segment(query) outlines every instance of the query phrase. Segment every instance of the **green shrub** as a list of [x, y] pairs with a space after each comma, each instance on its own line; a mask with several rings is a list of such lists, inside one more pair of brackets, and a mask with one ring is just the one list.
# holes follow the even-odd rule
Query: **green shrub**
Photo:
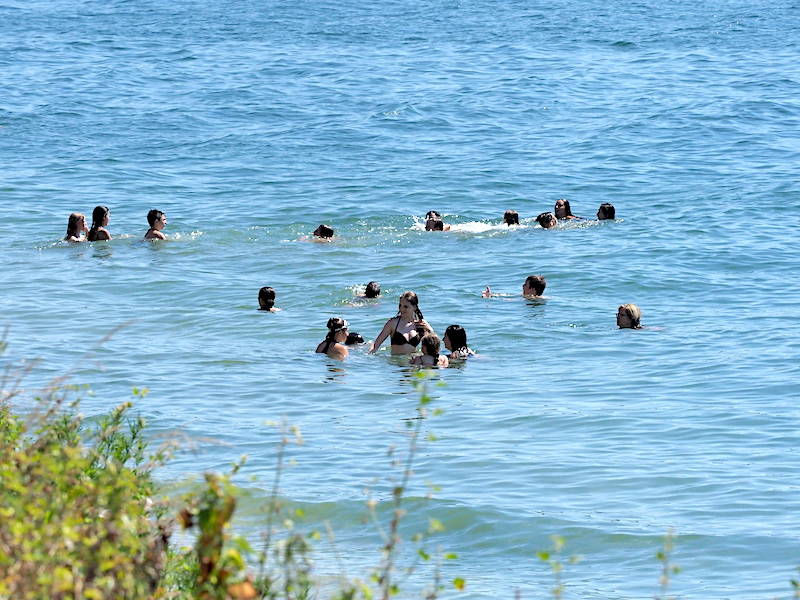
[[159, 584], [163, 574], [170, 529], [160, 516], [164, 507], [153, 502], [154, 484], [151, 471], [163, 460], [163, 454], [147, 457], [142, 436], [143, 420], [128, 416], [130, 404], [123, 404], [92, 427], [87, 427], [75, 411], [75, 404], [65, 406], [64, 397], [53, 392], [40, 404], [44, 409], [24, 418], [12, 413], [8, 401], [0, 401], [0, 597], [17, 599], [142, 598], [160, 595]]

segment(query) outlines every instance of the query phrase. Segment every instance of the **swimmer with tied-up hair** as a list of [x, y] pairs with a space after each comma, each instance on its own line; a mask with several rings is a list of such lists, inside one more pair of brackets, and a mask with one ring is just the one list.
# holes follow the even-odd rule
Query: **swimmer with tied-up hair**
[[431, 332], [424, 335], [421, 340], [421, 346], [422, 354], [415, 356], [411, 359], [410, 364], [415, 366], [434, 367], [449, 367], [449, 360], [447, 356], [440, 354], [440, 339], [435, 333]]
[[75, 243], [86, 241], [84, 234], [89, 231], [86, 225], [85, 216], [81, 213], [71, 213], [69, 216], [67, 229], [64, 241]]
[[410, 354], [416, 351], [416, 347], [420, 342], [421, 337], [427, 333], [432, 332], [432, 328], [425, 320], [418, 306], [418, 296], [412, 291], [406, 291], [400, 297], [397, 315], [388, 320], [370, 348], [369, 353], [377, 352], [383, 341], [390, 337], [391, 353], [395, 355], [402, 354]]
[[328, 319], [327, 326], [329, 331], [325, 339], [320, 343], [316, 349], [315, 353], [323, 353], [332, 358], [340, 360], [344, 360], [349, 354], [349, 350], [345, 345], [348, 335], [349, 324], [346, 320], [336, 317]]
[[[544, 276], [540, 275], [529, 275], [523, 283], [522, 286], [522, 295], [527, 298], [536, 298], [541, 297], [546, 287], [546, 280]], [[503, 294], [494, 294], [488, 285], [481, 295], [485, 298], [505, 295]]]
[[147, 215], [147, 220], [150, 227], [144, 236], [144, 240], [167, 240], [166, 236], [162, 231], [167, 223], [167, 215], [161, 211], [152, 208]]
[[97, 241], [104, 241], [112, 239], [110, 233], [104, 228], [108, 225], [110, 217], [110, 209], [106, 206], [97, 206], [93, 209], [92, 216], [92, 225], [88, 232], [86, 237], [88, 241], [92, 242]]

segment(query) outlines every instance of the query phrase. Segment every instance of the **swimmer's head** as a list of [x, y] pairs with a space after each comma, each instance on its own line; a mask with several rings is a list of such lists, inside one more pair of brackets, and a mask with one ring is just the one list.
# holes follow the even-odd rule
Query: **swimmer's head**
[[349, 326], [347, 321], [338, 317], [331, 317], [327, 323], [328, 333], [326, 336], [326, 341], [333, 342], [344, 342], [347, 338]]
[[444, 231], [444, 224], [442, 220], [430, 220], [426, 222], [426, 231]]
[[325, 224], [320, 224], [313, 232], [314, 236], [325, 239], [334, 237], [334, 230], [329, 226]]
[[504, 221], [507, 226], [513, 225], [519, 225], [519, 216], [517, 211], [509, 209], [505, 211], [504, 216]]
[[441, 215], [438, 211], [432, 210], [427, 212], [425, 216], [426, 220], [437, 219], [441, 219]]
[[347, 339], [346, 337], [345, 344], [348, 345], [362, 344], [366, 342], [363, 337], [357, 332], [348, 332]]
[[434, 332], [429, 332], [424, 335], [421, 340], [421, 347], [422, 353], [431, 356], [438, 357], [440, 352], [441, 344], [439, 337]]
[[628, 304], [619, 305], [616, 318], [617, 326], [620, 328], [630, 328], [637, 329], [641, 328], [640, 322], [641, 318], [641, 311], [636, 304], [629, 303]]
[[529, 275], [526, 279], [522, 287], [523, 295], [528, 296], [541, 296], [546, 288], [546, 281], [543, 275]]
[[69, 239], [71, 237], [80, 237], [80, 233], [86, 229], [85, 220], [85, 216], [81, 213], [71, 213], [68, 218], [68, 224], [65, 239]]
[[365, 298], [377, 298], [380, 294], [380, 284], [375, 281], [371, 281], [366, 285], [365, 292]]
[[461, 325], [454, 324], [447, 327], [444, 336], [444, 341], [445, 347], [451, 351], [456, 351], [464, 349], [467, 349], [467, 336], [465, 331]]
[[612, 204], [608, 203], [602, 203], [599, 208], [597, 212], [597, 216], [598, 220], [615, 220], [615, 208]]
[[104, 226], [108, 224], [109, 215], [110, 211], [107, 206], [97, 206], [93, 209], [92, 216], [92, 225], [91, 229], [97, 229]]
[[271, 287], [263, 287], [259, 289], [258, 299], [260, 310], [270, 310], [274, 306], [275, 302], [276, 294], [275, 290]]
[[157, 221], [165, 221], [165, 215], [162, 211], [155, 209], [151, 209], [147, 215], [147, 219], [150, 229], [154, 227]]
[[554, 214], [549, 212], [539, 214], [536, 218], [537, 221], [541, 227], [546, 229], [555, 227], [557, 224], [557, 220]]
[[398, 315], [403, 315], [403, 313], [412, 314], [417, 320], [422, 320], [423, 316], [418, 306], [418, 298], [415, 292], [411, 291], [406, 291], [400, 296], [399, 303], [399, 308]]
[[554, 211], [555, 217], [558, 219], [564, 219], [568, 217], [573, 216], [571, 210], [569, 201], [563, 198], [559, 199], [555, 202]]

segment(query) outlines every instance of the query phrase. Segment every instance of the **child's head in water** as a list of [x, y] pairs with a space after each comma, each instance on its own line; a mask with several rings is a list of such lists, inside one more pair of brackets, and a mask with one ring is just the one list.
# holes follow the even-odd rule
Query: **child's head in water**
[[365, 294], [364, 294], [366, 298], [377, 298], [380, 294], [380, 284], [375, 281], [370, 281], [366, 286], [365, 290]]
[[421, 350], [423, 354], [438, 358], [440, 352], [441, 344], [439, 337], [434, 332], [429, 332], [424, 335], [421, 340]]
[[514, 225], [519, 225], [519, 216], [517, 211], [509, 209], [505, 211], [504, 216], [504, 220], [505, 224], [509, 226]]
[[268, 286], [260, 288], [258, 296], [259, 310], [269, 311], [273, 309], [275, 302], [276, 294], [275, 290], [271, 287]]
[[313, 232], [313, 236], [325, 239], [331, 239], [334, 235], [334, 230], [329, 226], [325, 224], [320, 224]]
[[539, 214], [536, 218], [537, 221], [541, 227], [546, 229], [555, 227], [557, 225], [557, 221], [556, 217], [553, 213], [548, 212]]
[[523, 284], [522, 289], [524, 296], [532, 296], [537, 297], [542, 295], [546, 287], [546, 281], [543, 275], [529, 275]]
[[347, 338], [344, 343], [347, 345], [363, 344], [365, 341], [363, 337], [357, 332], [348, 332]]
[[615, 208], [612, 204], [608, 203], [602, 203], [599, 208], [597, 212], [597, 216], [598, 220], [615, 220]]
[[641, 311], [637, 304], [628, 303], [628, 304], [619, 305], [616, 317], [616, 323], [619, 328], [628, 328], [637, 329], [641, 328], [640, 319], [641, 321]]

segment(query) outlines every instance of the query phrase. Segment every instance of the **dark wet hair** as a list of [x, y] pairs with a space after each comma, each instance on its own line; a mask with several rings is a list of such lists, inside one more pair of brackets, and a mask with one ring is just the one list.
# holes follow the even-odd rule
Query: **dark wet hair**
[[321, 224], [314, 230], [313, 235], [322, 238], [330, 238], [334, 236], [334, 230], [329, 226], [325, 224]]
[[67, 240], [71, 237], [79, 237], [80, 233], [78, 229], [78, 224], [80, 223], [81, 219], [85, 219], [85, 216], [81, 213], [71, 213], [68, 218], [68, 224], [66, 234], [64, 239]]
[[380, 294], [380, 284], [375, 281], [371, 281], [366, 285], [365, 292], [365, 296], [368, 298], [377, 298]]
[[105, 219], [109, 212], [109, 207], [100, 205], [94, 208], [92, 214], [92, 225], [87, 235], [87, 240], [95, 242], [99, 228], [103, 226], [103, 222]]
[[[547, 212], [537, 215], [536, 220], [542, 228], [549, 228], [553, 227], [557, 224], [557, 220], [554, 214], [550, 212]], [[549, 225], [546, 224], [549, 223]]]
[[272, 287], [266, 286], [259, 289], [258, 298], [260, 310], [267, 310], [273, 307], [275, 302], [276, 292]]
[[341, 318], [337, 317], [331, 317], [327, 323], [328, 333], [326, 336], [325, 341], [330, 342], [335, 342], [335, 336], [338, 332], [348, 328], [349, 326], [347, 321]]
[[434, 332], [429, 332], [423, 336], [420, 343], [423, 354], [427, 354], [434, 357], [435, 362], [438, 362], [441, 345], [439, 337]]
[[344, 345], [352, 345], [365, 343], [364, 338], [357, 332], [349, 332], [346, 340]]
[[612, 204], [608, 203], [602, 203], [598, 209], [597, 216], [599, 220], [611, 220], [615, 219], [615, 208]]
[[444, 224], [442, 220], [434, 220], [426, 222], [426, 231], [444, 231]]
[[[413, 305], [415, 310], [415, 315], [419, 321], [425, 319], [418, 306], [418, 297], [415, 292], [411, 291], [405, 291], [400, 297], [400, 301], [405, 299]], [[401, 316], [399, 310], [397, 316]]]
[[159, 219], [165, 214], [161, 211], [156, 209], [151, 209], [147, 215], [147, 220], [151, 228], [154, 227], [155, 221]]
[[510, 210], [505, 211], [503, 218], [505, 223], [508, 225], [519, 225], [519, 216], [516, 210]]
[[426, 213], [426, 219], [441, 219], [441, 215], [439, 212], [434, 210], [431, 210]]
[[562, 198], [557, 200], [554, 206], [554, 215], [557, 214], [557, 206], [559, 202], [563, 202], [565, 211], [565, 217], [574, 216], [571, 211], [569, 200], [565, 199], [566, 198]]
[[468, 350], [467, 339], [466, 333], [463, 327], [456, 324], [454, 324], [447, 327], [445, 331], [445, 337], [448, 337], [450, 341], [454, 351], [464, 350]]
[[525, 279], [525, 284], [529, 287], [533, 288], [536, 296], [541, 296], [544, 291], [546, 287], [546, 281], [543, 275], [530, 275]]

